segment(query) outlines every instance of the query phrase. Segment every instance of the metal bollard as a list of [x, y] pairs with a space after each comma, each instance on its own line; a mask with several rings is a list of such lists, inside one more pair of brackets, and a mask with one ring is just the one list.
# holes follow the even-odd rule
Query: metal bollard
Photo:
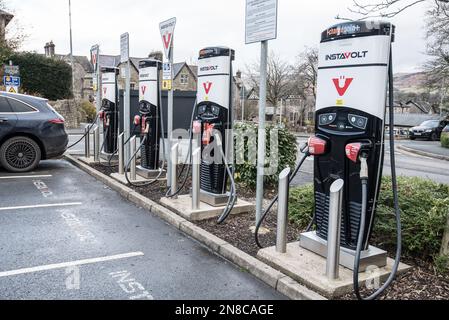
[[93, 131], [93, 151], [94, 161], [97, 162], [99, 161], [99, 152], [98, 152], [100, 147], [99, 142], [98, 140], [97, 142], [97, 133], [99, 129], [99, 128], [97, 125]]
[[124, 173], [124, 160], [125, 162], [124, 155], [124, 133], [123, 133], [118, 136], [118, 156], [119, 160], [118, 167], [118, 173], [121, 175], [125, 174]]
[[199, 210], [200, 208], [200, 174], [201, 152], [201, 148], [196, 148], [192, 155], [193, 156], [192, 171], [192, 209], [195, 210]]
[[[130, 170], [130, 175], [131, 181], [136, 181], [137, 177], [136, 172], [136, 160], [137, 156], [136, 156], [132, 158]], [[136, 144], [136, 138], [135, 136], [131, 138], [130, 143], [131, 156], [135, 154], [136, 152], [137, 145]]]
[[341, 221], [342, 217], [342, 211], [343, 193], [344, 181], [341, 178], [332, 184], [330, 190], [329, 216], [328, 235], [328, 248], [327, 259], [326, 274], [329, 280], [335, 280], [339, 278], [340, 254]]
[[[171, 195], [173, 196], [177, 191], [177, 165], [178, 161], [179, 143], [177, 143], [172, 147], [171, 152], [170, 160], [171, 170], [171, 176], [170, 180], [171, 182], [170, 186], [171, 190]], [[176, 196], [172, 198], [176, 199]]]
[[288, 213], [289, 203], [288, 205], [289, 197], [289, 190], [291, 169], [286, 167], [281, 173], [279, 177], [279, 188], [278, 211], [277, 233], [276, 250], [279, 253], [287, 253], [287, 231], [288, 217]]
[[97, 122], [96, 126], [98, 130], [96, 132], [94, 136], [95, 143], [99, 146], [98, 147], [96, 154], [94, 155], [98, 160], [99, 162], [101, 150], [100, 137], [101, 123], [99, 118], [97, 121]]
[[89, 127], [88, 127], [86, 128], [85, 129], [85, 157], [86, 159], [90, 158], [90, 134]]

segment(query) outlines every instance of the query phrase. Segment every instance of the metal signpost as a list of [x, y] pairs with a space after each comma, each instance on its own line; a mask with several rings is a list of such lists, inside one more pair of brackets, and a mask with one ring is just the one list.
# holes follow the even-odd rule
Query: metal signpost
[[[169, 80], [165, 80], [165, 76], [164, 75], [163, 89], [168, 91], [168, 126], [167, 130], [168, 144], [168, 150], [171, 150], [171, 141], [173, 129], [173, 109], [174, 95], [172, 83], [173, 83], [173, 62], [174, 52], [173, 45], [174, 33], [176, 25], [176, 18], [172, 18], [168, 20], [160, 23], [160, 31], [163, 44], [164, 48], [165, 56], [168, 60], [170, 65], [168, 72], [169, 76]], [[171, 160], [169, 156], [168, 159], [167, 182], [168, 187], [171, 187], [171, 177], [172, 173], [171, 166]]]
[[[130, 128], [130, 90], [131, 88], [130, 71], [129, 42], [129, 33], [125, 33], [121, 35], [120, 40], [121, 63], [126, 63], [125, 73], [126, 79], [124, 99], [124, 112], [123, 116], [124, 126], [124, 141], [128, 141], [131, 135]], [[130, 156], [130, 147], [127, 143], [124, 148], [124, 159], [125, 163], [128, 163]]]
[[[91, 49], [91, 62], [93, 66], [94, 70], [93, 83], [93, 89], [96, 94], [96, 110], [99, 114], [101, 107], [101, 93], [100, 89], [101, 85], [101, 78], [99, 65], [100, 63], [100, 50], [99, 45], [94, 45]], [[94, 140], [98, 142], [100, 141], [100, 129], [95, 131], [94, 136]], [[97, 148], [96, 153], [94, 156], [97, 159], [99, 159], [100, 153], [100, 148]], [[100, 119], [97, 119], [97, 127], [100, 128]]]
[[256, 223], [259, 222], [262, 216], [264, 189], [264, 179], [266, 140], [265, 129], [267, 85], [267, 70], [268, 48], [268, 41], [277, 38], [277, 24], [278, 0], [246, 0], [246, 44], [261, 42], [260, 86], [259, 116], [258, 151], [257, 189], [256, 210]]

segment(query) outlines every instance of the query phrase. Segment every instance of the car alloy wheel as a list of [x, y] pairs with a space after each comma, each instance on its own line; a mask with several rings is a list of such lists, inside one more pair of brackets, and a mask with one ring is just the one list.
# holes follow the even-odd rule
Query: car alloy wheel
[[2, 164], [8, 171], [17, 172], [26, 172], [34, 169], [38, 164], [41, 159], [41, 151], [39, 147], [35, 141], [27, 137], [16, 137], [8, 140], [3, 144], [0, 150], [0, 160]]

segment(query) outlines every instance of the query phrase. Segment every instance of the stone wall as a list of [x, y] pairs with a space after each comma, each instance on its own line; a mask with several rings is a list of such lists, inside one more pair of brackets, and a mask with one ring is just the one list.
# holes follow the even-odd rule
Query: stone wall
[[62, 115], [65, 119], [65, 126], [67, 129], [71, 129], [78, 128], [80, 124], [79, 122], [79, 118], [78, 111], [79, 110], [78, 105], [75, 101], [76, 100], [57, 100], [59, 101], [50, 102], [50, 106], [51, 104], [55, 110]]

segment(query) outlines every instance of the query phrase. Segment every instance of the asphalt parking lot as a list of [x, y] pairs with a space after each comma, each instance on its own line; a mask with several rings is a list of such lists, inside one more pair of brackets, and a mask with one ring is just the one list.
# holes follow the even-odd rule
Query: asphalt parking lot
[[158, 300], [171, 299], [218, 299], [227, 300], [254, 299], [273, 300], [286, 298], [239, 268], [210, 252], [204, 247], [144, 210], [124, 200], [116, 193], [64, 160], [44, 161], [37, 171], [24, 175], [10, 174], [0, 170], [0, 299], [154, 299]]

